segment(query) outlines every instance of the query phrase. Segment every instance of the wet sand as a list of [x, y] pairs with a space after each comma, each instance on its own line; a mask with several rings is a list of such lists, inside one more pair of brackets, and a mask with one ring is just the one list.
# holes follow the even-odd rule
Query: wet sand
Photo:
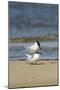
[[49, 61], [40, 61], [36, 64], [30, 64], [25, 61], [8, 61], [9, 65], [9, 70], [8, 73], [9, 71], [8, 75], [9, 73], [8, 84], [8, 88], [17, 88], [30, 87], [43, 86], [58, 85], [58, 61], [54, 60], [53, 61], [51, 60]]

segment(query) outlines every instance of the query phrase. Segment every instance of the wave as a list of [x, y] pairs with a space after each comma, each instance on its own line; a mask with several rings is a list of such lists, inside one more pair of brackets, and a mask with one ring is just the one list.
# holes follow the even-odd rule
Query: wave
[[48, 36], [50, 35], [43, 35], [45, 36], [41, 36], [29, 37], [23, 37], [19, 38], [21, 37], [15, 38], [9, 38], [9, 42], [15, 43], [14, 42], [16, 43], [19, 42], [31, 42], [36, 40], [43, 41], [51, 41], [58, 40], [58, 36], [56, 35], [53, 36], [53, 35]]

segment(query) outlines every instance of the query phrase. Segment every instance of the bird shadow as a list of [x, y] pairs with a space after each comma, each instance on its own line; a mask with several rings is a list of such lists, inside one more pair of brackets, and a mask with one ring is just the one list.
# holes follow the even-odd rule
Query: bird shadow
[[41, 65], [46, 64], [42, 62], [40, 63], [28, 63], [26, 64], [33, 65]]

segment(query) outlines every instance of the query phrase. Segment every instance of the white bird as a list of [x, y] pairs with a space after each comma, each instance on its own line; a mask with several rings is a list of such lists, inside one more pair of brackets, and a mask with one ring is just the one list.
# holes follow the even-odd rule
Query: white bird
[[40, 51], [41, 47], [40, 48], [40, 44], [37, 40], [34, 44], [29, 47], [26, 47], [27, 51], [32, 54], [33, 54]]
[[37, 63], [35, 62], [39, 61], [40, 57], [40, 54], [38, 53], [34, 53], [36, 54], [30, 55], [26, 54], [28, 62], [31, 63]]

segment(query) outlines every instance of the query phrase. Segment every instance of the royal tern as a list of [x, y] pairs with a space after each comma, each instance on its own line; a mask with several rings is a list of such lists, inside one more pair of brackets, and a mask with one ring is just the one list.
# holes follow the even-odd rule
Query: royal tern
[[39, 52], [41, 48], [40, 45], [41, 44], [37, 41], [29, 47], [26, 47], [27, 51], [32, 54]]
[[40, 54], [38, 53], [36, 53], [32, 55], [26, 54], [28, 62], [31, 63], [37, 63], [40, 59]]

